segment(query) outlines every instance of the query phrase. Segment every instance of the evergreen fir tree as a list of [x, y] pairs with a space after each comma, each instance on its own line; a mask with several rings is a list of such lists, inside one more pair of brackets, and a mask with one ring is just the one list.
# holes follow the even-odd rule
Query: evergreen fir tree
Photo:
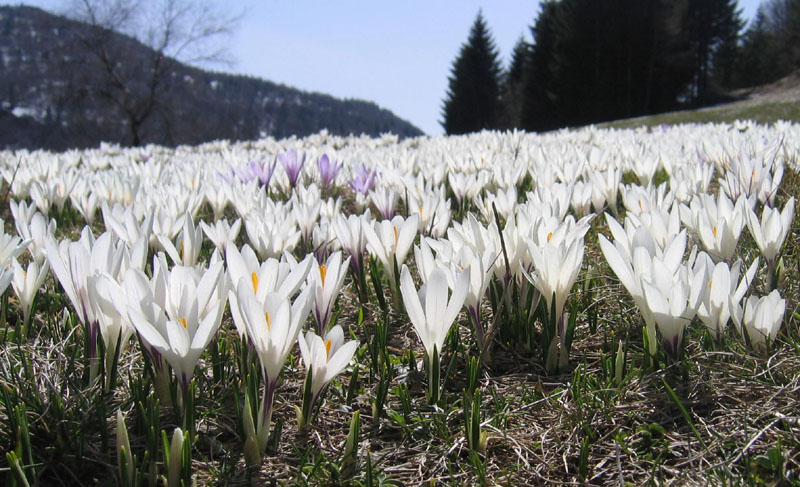
[[737, 43], [739, 32], [743, 26], [737, 0], [693, 0], [687, 3], [685, 18], [685, 29], [694, 61], [694, 70], [695, 78], [691, 88], [691, 94], [694, 102], [701, 105], [715, 101], [718, 95], [719, 88], [713, 85], [715, 81], [730, 85], [737, 54]]
[[530, 56], [530, 45], [521, 36], [513, 48], [510, 65], [508, 69], [504, 74], [502, 82], [501, 98], [502, 112], [500, 119], [500, 127], [507, 129], [518, 128], [522, 127], [523, 99], [523, 94]]
[[441, 123], [447, 134], [460, 134], [487, 129], [498, 128], [498, 118], [500, 111], [500, 66], [498, 53], [480, 10], [472, 26], [467, 43], [462, 46], [453, 66], [449, 80], [449, 86], [443, 108], [443, 119]]
[[543, 2], [532, 32], [534, 40], [525, 91], [523, 125], [528, 130], [544, 130], [636, 116], [676, 108], [679, 94], [684, 91], [690, 72], [681, 53], [679, 12], [673, 0], [551, 0]]
[[530, 55], [530, 59], [526, 67], [525, 84], [523, 90], [523, 112], [521, 116], [522, 127], [527, 130], [538, 131], [560, 127], [561, 123], [555, 103], [556, 98], [554, 78], [556, 51], [556, 45], [558, 36], [556, 15], [559, 4], [556, 0], [545, 0], [540, 5], [540, 11], [533, 26], [530, 28], [533, 39]]

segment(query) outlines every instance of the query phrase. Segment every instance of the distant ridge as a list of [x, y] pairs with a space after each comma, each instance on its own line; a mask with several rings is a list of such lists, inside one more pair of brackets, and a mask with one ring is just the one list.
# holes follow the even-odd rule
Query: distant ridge
[[[44, 148], [58, 150], [76, 147], [97, 147], [101, 140], [129, 145], [131, 141], [126, 119], [119, 109], [86, 88], [102, 85], [103, 71], [91, 61], [89, 52], [80, 47], [78, 34], [88, 32], [88, 25], [32, 7], [20, 6], [0, 6], [0, 148]], [[402, 137], [423, 135], [418, 128], [371, 102], [356, 100], [341, 100], [328, 95], [307, 92], [253, 77], [206, 71], [173, 61], [163, 83], [169, 94], [153, 116], [144, 123], [142, 142], [169, 145], [194, 144], [221, 139], [246, 140], [266, 135], [279, 138], [312, 134], [324, 129], [335, 135], [392, 133]], [[152, 54], [150, 48], [125, 35], [112, 33], [112, 40], [126, 55], [117, 61], [135, 66]]]

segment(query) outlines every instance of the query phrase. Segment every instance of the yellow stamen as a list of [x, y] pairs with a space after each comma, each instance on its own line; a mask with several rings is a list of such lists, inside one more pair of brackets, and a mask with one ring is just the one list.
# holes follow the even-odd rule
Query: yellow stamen
[[550, 242], [551, 238], [552, 238], [553, 232], [549, 232], [547, 236], [547, 242]]
[[708, 285], [709, 289], [713, 288], [712, 287], [712, 284], [713, 280], [709, 280]]
[[177, 321], [186, 329], [188, 328], [186, 320], [186, 318], [184, 317], [180, 318], [178, 318]]
[[325, 282], [326, 272], [327, 270], [326, 265], [320, 263], [319, 268], [322, 286]]
[[398, 240], [398, 230], [396, 226], [393, 227], [394, 232], [395, 242], [395, 247], [397, 246]]
[[265, 312], [265, 317], [268, 330], [271, 330], [271, 323], [270, 316], [269, 312]]
[[251, 273], [251, 278], [253, 286], [254, 293], [257, 293], [258, 283], [259, 280], [258, 279], [257, 273], [255, 271]]
[[184, 240], [181, 240], [181, 257], [185, 262], [185, 255]]
[[712, 228], [712, 232], [715, 237], [717, 236], [717, 227], [715, 226], [713, 227]]
[[332, 341], [333, 340], [329, 339], [325, 342], [326, 350], [326, 358], [329, 358]]
[[641, 199], [639, 199], [638, 202], [640, 210], [640, 211], [644, 211], [643, 208], [643, 204]]

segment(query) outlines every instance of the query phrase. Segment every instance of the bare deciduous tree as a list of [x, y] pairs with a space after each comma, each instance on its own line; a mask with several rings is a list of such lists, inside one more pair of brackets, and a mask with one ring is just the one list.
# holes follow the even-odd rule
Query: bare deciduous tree
[[[240, 16], [221, 11], [207, 0], [72, 0], [69, 10], [70, 16], [87, 24], [89, 28], [79, 34], [80, 42], [104, 75], [103, 82], [84, 87], [88, 93], [102, 97], [117, 107], [126, 120], [131, 145], [142, 145], [145, 123], [155, 117], [160, 117], [160, 129], [164, 131], [164, 138], [170, 142], [170, 114], [164, 102], [168, 98], [171, 87], [170, 73], [176, 62], [198, 65], [227, 63], [229, 58], [225, 43], [231, 36]], [[148, 52], [132, 48], [134, 39], [150, 48]]]

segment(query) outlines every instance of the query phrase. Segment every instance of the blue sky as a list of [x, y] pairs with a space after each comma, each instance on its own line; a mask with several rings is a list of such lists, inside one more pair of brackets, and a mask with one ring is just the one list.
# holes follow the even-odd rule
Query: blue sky
[[[303, 89], [345, 98], [358, 98], [372, 101], [414, 124], [428, 134], [434, 135], [443, 133], [440, 125], [442, 100], [446, 92], [450, 67], [466, 37], [478, 11], [482, 10], [505, 65], [516, 41], [523, 35], [530, 41], [529, 27], [538, 13], [538, 0], [509, 0], [481, 1], [459, 0], [402, 0], [393, 2], [344, 0], [333, 1], [287, 0], [212, 0], [227, 8], [246, 12], [229, 47], [234, 63], [223, 70], [255, 76]], [[62, 12], [69, 0], [29, 0], [24, 3]], [[745, 19], [750, 20], [761, 0], [738, 0]]]

